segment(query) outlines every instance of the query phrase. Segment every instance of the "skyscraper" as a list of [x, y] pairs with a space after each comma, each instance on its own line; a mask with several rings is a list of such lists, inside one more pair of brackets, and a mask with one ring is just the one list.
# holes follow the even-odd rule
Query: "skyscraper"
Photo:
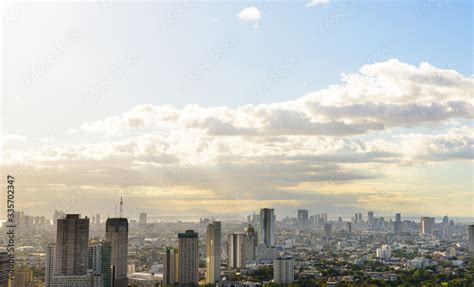
[[81, 219], [79, 214], [67, 214], [65, 218], [57, 220], [57, 228], [55, 254], [54, 267], [54, 275], [87, 275], [88, 257], [89, 224], [89, 219], [86, 217]]
[[389, 245], [384, 244], [381, 248], [377, 248], [376, 251], [376, 256], [380, 259], [381, 259], [386, 262], [387, 262], [390, 260], [391, 256], [391, 249]]
[[221, 261], [221, 224], [219, 221], [215, 221], [208, 225], [207, 229], [206, 250], [207, 254], [206, 259], [206, 284], [214, 284], [220, 281]]
[[443, 225], [447, 226], [448, 224], [449, 226], [449, 218], [446, 214], [443, 218]]
[[352, 234], [352, 223], [350, 222], [346, 222], [346, 230], [349, 236], [350, 235]]
[[330, 240], [331, 239], [332, 229], [332, 225], [329, 223], [325, 223], [324, 226], [324, 236], [326, 240]]
[[164, 286], [169, 286], [174, 285], [177, 283], [178, 279], [178, 249], [170, 247], [165, 248], [165, 252], [163, 260], [163, 282]]
[[421, 220], [421, 234], [425, 235], [430, 234], [432, 233], [435, 222], [435, 218], [433, 217], [422, 217]]
[[28, 287], [32, 285], [33, 279], [33, 271], [28, 269], [21, 269], [19, 270], [15, 270], [14, 274], [13, 287]]
[[474, 225], [469, 225], [469, 252], [471, 257], [474, 257]]
[[178, 280], [179, 286], [198, 286], [199, 276], [198, 270], [199, 266], [199, 243], [198, 234], [192, 230], [186, 230], [185, 233], [179, 233], [178, 236], [179, 245], [178, 249], [179, 255], [179, 276]]
[[398, 213], [397, 212], [395, 221], [397, 222], [401, 222], [401, 215], [402, 214]]
[[401, 214], [397, 212], [396, 217], [393, 227], [394, 225], [394, 232], [398, 234], [402, 232], [403, 231], [401, 218]]
[[302, 227], [307, 227], [308, 223], [308, 210], [302, 209], [297, 211], [298, 221], [299, 226]]
[[139, 216], [139, 224], [142, 225], [146, 225], [147, 223], [147, 213], [140, 213]]
[[245, 229], [246, 235], [246, 260], [256, 261], [256, 249], [258, 242], [256, 231], [252, 225], [247, 225], [249, 226]]
[[46, 251], [45, 273], [45, 287], [50, 287], [51, 285], [52, 277], [54, 273], [54, 268], [55, 248], [55, 244], [48, 244]]
[[293, 283], [294, 279], [294, 260], [290, 257], [286, 257], [284, 258], [280, 257], [273, 260], [273, 272], [274, 282], [277, 284], [288, 284]]
[[109, 218], [106, 222], [106, 229], [105, 240], [111, 244], [111, 264], [113, 267], [113, 272], [112, 279], [114, 287], [128, 287], [127, 268], [128, 246], [128, 222], [127, 218]]
[[89, 264], [88, 268], [93, 271], [94, 275], [102, 274], [102, 286], [107, 287], [111, 287], [111, 274], [111, 252], [112, 247], [110, 242], [104, 241], [100, 241], [96, 242], [92, 242], [89, 247]]
[[274, 247], [275, 245], [275, 239], [274, 235], [275, 221], [274, 209], [263, 208], [265, 209], [261, 209], [260, 216], [260, 225], [261, 229], [260, 236], [260, 242], [268, 247]]
[[237, 268], [235, 269], [245, 268], [246, 260], [246, 235], [239, 233], [228, 234], [227, 240], [228, 256], [228, 267], [231, 268]]
[[369, 211], [368, 214], [368, 226], [372, 226], [374, 217], [374, 215], [373, 211]]

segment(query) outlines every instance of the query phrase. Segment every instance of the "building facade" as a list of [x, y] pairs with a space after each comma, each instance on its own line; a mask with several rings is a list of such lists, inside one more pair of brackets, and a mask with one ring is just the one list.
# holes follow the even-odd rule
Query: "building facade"
[[246, 260], [253, 261], [257, 260], [256, 259], [256, 248], [258, 244], [258, 241], [257, 234], [253, 226], [249, 224], [247, 228], [245, 229], [246, 239]]
[[163, 282], [164, 286], [171, 286], [175, 285], [178, 281], [178, 267], [179, 269], [178, 262], [179, 262], [178, 255], [178, 249], [170, 247], [167, 247], [163, 256]]
[[187, 230], [183, 233], [178, 233], [178, 257], [179, 263], [178, 280], [179, 286], [197, 286], [199, 279], [199, 241], [198, 234], [192, 230]]
[[207, 229], [206, 250], [206, 284], [214, 284], [222, 279], [220, 278], [221, 266], [221, 224], [218, 220], [208, 225]]
[[228, 234], [227, 240], [227, 244], [228, 252], [227, 251], [228, 259], [228, 268], [232, 268], [237, 269], [245, 268], [246, 260], [246, 235], [239, 233]]
[[[112, 280], [111, 267], [111, 258], [112, 250], [111, 243], [106, 241], [99, 241], [97, 242], [92, 242], [89, 247], [89, 264], [88, 268], [92, 271], [95, 276], [101, 275], [102, 283], [103, 287], [111, 287]], [[96, 280], [98, 278], [93, 278]]]
[[86, 217], [81, 219], [79, 214], [67, 214], [65, 218], [61, 218], [57, 220], [57, 228], [55, 254], [54, 265], [54, 275], [86, 275], [88, 264], [88, 251], [89, 229], [89, 219]]
[[273, 265], [274, 271], [273, 269], [274, 282], [277, 284], [290, 284], [294, 282], [294, 260], [290, 257], [278, 257], [273, 261]]
[[301, 228], [306, 227], [308, 226], [309, 220], [309, 214], [308, 210], [302, 209], [301, 209], [297, 211], [298, 224]]
[[117, 287], [128, 287], [127, 269], [128, 249], [128, 222], [127, 218], [109, 218], [106, 222], [106, 236], [105, 240], [111, 244], [111, 255], [112, 275], [112, 286]]
[[275, 220], [274, 209], [263, 208], [265, 209], [261, 209], [260, 216], [260, 225], [261, 231], [259, 235], [260, 237], [260, 242], [268, 247], [274, 247], [275, 245], [275, 234], [274, 236], [275, 230]]

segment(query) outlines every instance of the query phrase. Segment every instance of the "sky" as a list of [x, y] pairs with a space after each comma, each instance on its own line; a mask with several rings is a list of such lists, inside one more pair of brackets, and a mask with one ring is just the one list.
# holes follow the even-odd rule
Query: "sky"
[[[142, 210], [154, 215], [186, 215], [241, 216], [265, 207], [275, 208], [277, 217], [295, 216], [297, 208], [308, 208], [311, 214], [349, 215], [370, 210], [389, 217], [393, 214], [474, 217], [473, 172], [474, 137], [473, 115], [473, 3], [468, 1], [343, 1], [316, 0], [307, 2], [252, 1], [196, 2], [192, 1], [146, 2], [2, 2], [2, 74], [0, 163], [3, 179], [7, 173], [15, 176], [17, 208], [30, 214], [51, 216], [55, 208], [71, 213], [112, 215], [121, 195], [125, 198], [127, 216], [136, 217]], [[0, 200], [4, 200], [5, 192], [3, 184]]]

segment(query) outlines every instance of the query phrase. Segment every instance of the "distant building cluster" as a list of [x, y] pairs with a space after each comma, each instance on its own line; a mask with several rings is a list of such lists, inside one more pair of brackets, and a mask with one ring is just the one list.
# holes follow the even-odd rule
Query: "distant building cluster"
[[[55, 241], [47, 244], [41, 260], [44, 264], [44, 280], [35, 276], [33, 270], [26, 267], [18, 268], [15, 273], [15, 280], [10, 283], [5, 275], [8, 270], [8, 253], [0, 250], [0, 287], [87, 287], [166, 286], [196, 286], [206, 284], [212, 286], [263, 286], [268, 283], [283, 285], [295, 283], [304, 285], [319, 280], [328, 286], [337, 286], [342, 283], [353, 283], [355, 279], [349, 275], [336, 275], [324, 277], [322, 266], [338, 271], [337, 262], [345, 258], [346, 262], [361, 267], [365, 266], [364, 276], [373, 280], [399, 282], [400, 278], [396, 272], [379, 272], [366, 266], [386, 265], [394, 267], [394, 270], [409, 270], [437, 267], [436, 260], [448, 260], [453, 268], [462, 268], [465, 256], [474, 256], [474, 225], [469, 225], [468, 232], [463, 235], [462, 229], [446, 216], [437, 224], [434, 217], [421, 217], [419, 222], [403, 220], [400, 213], [395, 214], [395, 218], [387, 221], [370, 210], [365, 221], [360, 212], [345, 222], [341, 215], [332, 219], [325, 213], [311, 215], [309, 210], [298, 209], [294, 217], [287, 217], [277, 221], [274, 209], [264, 208], [248, 216], [245, 223], [225, 222], [203, 217], [197, 224], [179, 221], [168, 224], [175, 227], [174, 231], [161, 228], [159, 224], [150, 222], [146, 213], [138, 213], [138, 220], [129, 221], [123, 214], [123, 201], [120, 201], [120, 216], [105, 219], [105, 228], [98, 214], [91, 218], [55, 211], [51, 224], [42, 218], [37, 221], [39, 225], [52, 226], [55, 230]], [[31, 224], [36, 225], [36, 220], [20, 212], [16, 220], [24, 231]], [[467, 245], [454, 244], [457, 238], [468, 238]], [[446, 243], [442, 247], [435, 241], [443, 238]], [[409, 259], [404, 258], [407, 253], [413, 253]], [[23, 247], [24, 251], [31, 249], [35, 247]]]

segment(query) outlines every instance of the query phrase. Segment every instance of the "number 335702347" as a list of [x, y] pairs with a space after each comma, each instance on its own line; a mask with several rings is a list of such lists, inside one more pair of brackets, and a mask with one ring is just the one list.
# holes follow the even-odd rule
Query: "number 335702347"
[[15, 204], [14, 200], [15, 196], [15, 192], [14, 183], [15, 179], [12, 175], [7, 175], [7, 210], [8, 222], [13, 224], [14, 220], [14, 212]]

